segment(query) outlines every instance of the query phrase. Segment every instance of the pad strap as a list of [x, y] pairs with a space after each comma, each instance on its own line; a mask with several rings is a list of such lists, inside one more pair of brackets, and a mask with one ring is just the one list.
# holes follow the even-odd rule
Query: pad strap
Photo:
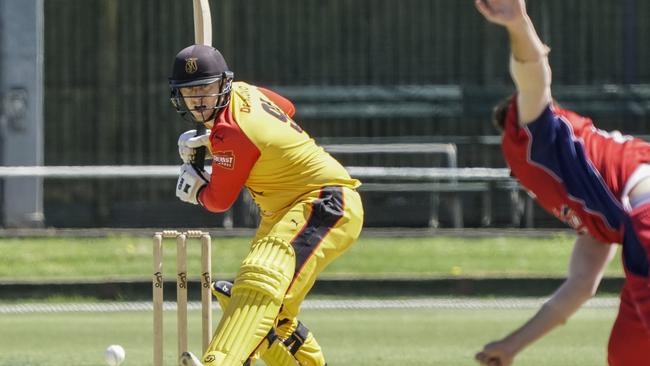
[[284, 345], [289, 349], [291, 353], [295, 355], [305, 342], [309, 334], [309, 329], [302, 323], [299, 320], [296, 328], [292, 334], [288, 338], [283, 341]]

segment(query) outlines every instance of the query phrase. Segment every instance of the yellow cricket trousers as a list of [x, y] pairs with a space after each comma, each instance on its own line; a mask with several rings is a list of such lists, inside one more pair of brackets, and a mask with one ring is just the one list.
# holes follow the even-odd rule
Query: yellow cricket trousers
[[290, 243], [295, 252], [295, 273], [292, 281], [285, 295], [278, 319], [292, 319], [298, 316], [301, 303], [312, 287], [319, 273], [335, 259], [349, 248], [359, 236], [363, 223], [363, 207], [359, 194], [353, 189], [347, 187], [333, 186], [325, 186], [319, 190], [311, 192], [303, 196], [291, 207], [270, 217], [263, 217], [253, 243], [266, 236], [278, 237]]

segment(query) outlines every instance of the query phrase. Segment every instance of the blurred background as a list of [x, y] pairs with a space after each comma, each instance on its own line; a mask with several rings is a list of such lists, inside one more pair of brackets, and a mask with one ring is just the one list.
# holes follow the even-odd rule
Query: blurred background
[[[574, 238], [559, 221], [542, 211], [509, 175], [499, 149], [500, 138], [489, 122], [492, 105], [515, 92], [508, 71], [509, 49], [505, 31], [484, 21], [470, 0], [211, 0], [214, 43], [224, 54], [237, 79], [276, 90], [297, 104], [296, 122], [365, 184], [361, 188], [367, 218], [360, 241], [323, 272], [306, 302], [301, 318], [316, 330], [332, 365], [474, 365], [473, 355], [485, 344], [525, 321], [564, 280]], [[174, 54], [194, 41], [190, 0], [0, 0], [0, 299], [0, 365], [98, 365], [107, 345], [121, 343], [127, 350], [127, 364], [149, 365], [151, 338], [151, 234], [161, 228], [207, 228], [214, 240], [213, 279], [233, 279], [247, 250], [252, 231], [257, 224], [257, 209], [244, 189], [233, 209], [223, 214], [211, 214], [175, 198], [178, 134], [194, 127], [181, 119], [171, 107], [167, 82]], [[563, 105], [595, 119], [597, 126], [650, 139], [650, 2], [642, 0], [528, 0], [528, 10], [542, 38], [550, 47], [554, 97]], [[521, 355], [519, 366], [588, 365], [603, 364], [608, 333], [616, 313], [623, 272], [619, 257], [607, 270], [597, 298], [562, 328]], [[199, 250], [190, 248], [190, 287], [198, 283]], [[167, 363], [175, 362], [173, 324], [169, 324]], [[166, 260], [172, 270], [173, 250], [167, 250]], [[164, 287], [175, 286], [171, 272]]]
[[[296, 102], [296, 121], [347, 166], [357, 167], [404, 168], [505, 167], [499, 151], [499, 138], [489, 122], [492, 104], [514, 92], [507, 66], [509, 51], [504, 30], [486, 23], [474, 9], [472, 1], [442, 0], [339, 0], [317, 1], [264, 0], [221, 0], [211, 2], [215, 44], [224, 54], [237, 79], [274, 89]], [[4, 166], [84, 166], [157, 165], [179, 165], [175, 140], [181, 132], [192, 127], [181, 120], [169, 105], [167, 79], [175, 53], [193, 42], [192, 9], [185, 1], [169, 0], [1, 0], [0, 5], [0, 37], [1, 157]], [[591, 0], [530, 0], [527, 6], [543, 40], [550, 46], [555, 96], [559, 102], [595, 119], [599, 127], [643, 136], [648, 132], [650, 97], [649, 2], [638, 0], [601, 0], [596, 7]], [[73, 179], [34, 177], [3, 179], [2, 211], [4, 227], [256, 227], [256, 208], [244, 191], [230, 213], [215, 215], [178, 201], [174, 195], [175, 177], [155, 178], [145, 176], [137, 178]], [[562, 227], [560, 223], [537, 208], [500, 169], [498, 179], [413, 178], [407, 169], [401, 178], [373, 175], [359, 177], [368, 184], [365, 188], [366, 227]], [[374, 144], [404, 144], [385, 152]]]

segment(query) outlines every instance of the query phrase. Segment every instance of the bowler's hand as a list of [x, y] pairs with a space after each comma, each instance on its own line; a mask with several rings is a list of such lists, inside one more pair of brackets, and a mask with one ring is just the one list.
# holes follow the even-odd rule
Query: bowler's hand
[[506, 348], [505, 342], [501, 341], [495, 341], [497, 342], [492, 342], [485, 345], [483, 350], [475, 355], [475, 359], [483, 366], [509, 366], [513, 364], [514, 355]]
[[475, 5], [478, 11], [489, 21], [493, 23], [507, 27], [516, 23], [527, 17], [525, 1], [523, 0], [475, 0]]
[[198, 196], [202, 188], [208, 184], [210, 180], [210, 175], [206, 172], [196, 170], [191, 164], [183, 164], [181, 167], [181, 171], [176, 186], [176, 196], [181, 200], [193, 204], [199, 204]]
[[184, 164], [191, 164], [196, 153], [196, 149], [200, 147], [206, 147], [206, 158], [210, 158], [210, 144], [209, 137], [211, 132], [208, 128], [205, 133], [198, 136], [196, 136], [196, 130], [189, 130], [179, 135], [178, 144], [179, 155]]

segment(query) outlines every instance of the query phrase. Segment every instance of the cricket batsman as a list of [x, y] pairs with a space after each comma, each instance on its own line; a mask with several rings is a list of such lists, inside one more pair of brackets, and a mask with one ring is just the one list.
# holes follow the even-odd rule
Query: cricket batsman
[[[242, 82], [235, 82], [223, 56], [217, 49], [203, 45], [194, 45], [181, 50], [175, 57], [172, 74], [169, 81], [172, 102], [179, 114], [190, 121], [204, 124], [208, 132], [195, 136], [195, 129], [182, 133], [178, 142], [182, 165], [176, 188], [176, 196], [183, 201], [204, 207], [211, 212], [225, 212], [235, 202], [242, 187], [246, 187], [260, 209], [261, 221], [247, 256], [243, 261], [233, 284], [221, 281], [213, 284], [213, 291], [223, 309], [223, 316], [201, 361], [204, 365], [215, 366], [248, 365], [259, 356], [269, 365], [325, 365], [325, 358], [311, 331], [297, 319], [301, 304], [320, 272], [354, 243], [361, 231], [363, 220], [362, 203], [356, 189], [361, 182], [351, 178], [343, 166], [327, 153], [292, 119], [296, 109], [290, 101], [272, 91]], [[197, 149], [205, 146], [212, 159], [211, 175], [191, 164]], [[199, 362], [191, 355], [184, 355], [180, 364], [193, 365]]]

